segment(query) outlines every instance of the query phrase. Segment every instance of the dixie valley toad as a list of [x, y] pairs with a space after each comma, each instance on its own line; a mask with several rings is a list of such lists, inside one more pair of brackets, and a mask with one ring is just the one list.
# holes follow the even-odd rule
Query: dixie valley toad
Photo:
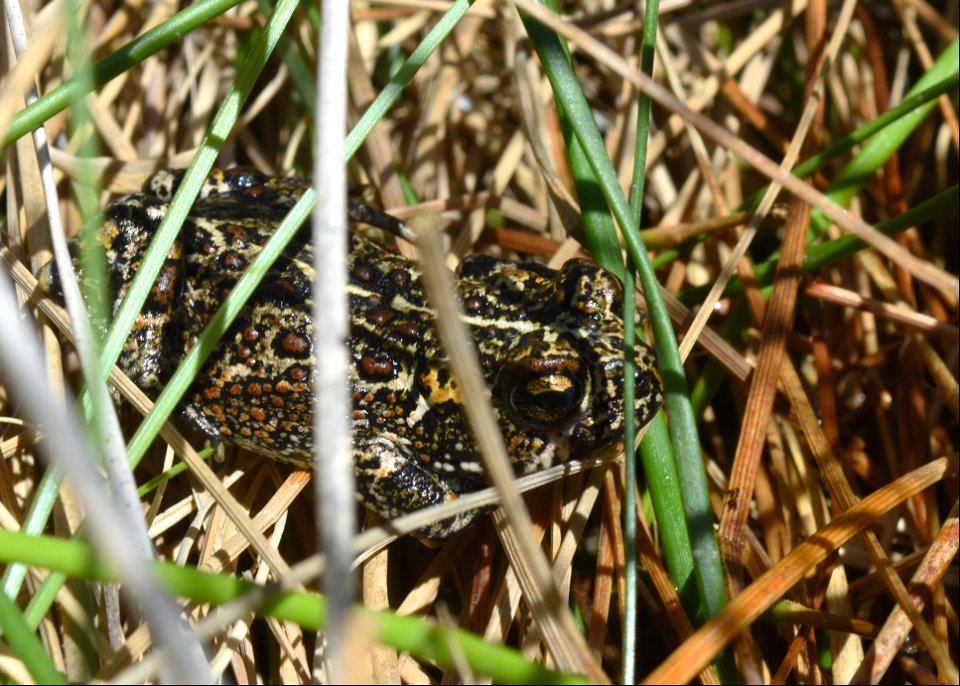
[[[532, 473], [620, 441], [623, 433], [621, 288], [614, 276], [588, 261], [572, 260], [556, 271], [535, 263], [474, 255], [463, 260], [457, 275], [458, 289], [490, 392], [492, 404], [518, 475]], [[358, 491], [363, 504], [389, 519], [487, 486], [425, 296], [417, 265], [361, 232], [350, 232], [348, 257], [353, 448]], [[221, 340], [181, 402], [181, 413], [214, 439], [284, 461], [308, 466], [312, 447], [312, 250], [308, 230], [302, 230], [269, 272], [242, 313]], [[239, 278], [309, 182], [301, 179], [269, 177], [245, 167], [211, 173], [181, 231], [123, 349], [119, 365], [146, 393], [155, 397]], [[99, 238], [106, 252], [114, 311], [119, 305], [183, 174], [161, 171], [146, 182], [143, 193], [126, 196], [109, 206]], [[661, 384], [651, 350], [638, 343], [636, 356], [637, 422], [642, 427], [661, 404]], [[421, 539], [444, 539], [464, 529], [479, 513], [469, 512], [417, 533]], [[56, 291], [55, 270], [49, 264], [40, 275], [41, 284]]]

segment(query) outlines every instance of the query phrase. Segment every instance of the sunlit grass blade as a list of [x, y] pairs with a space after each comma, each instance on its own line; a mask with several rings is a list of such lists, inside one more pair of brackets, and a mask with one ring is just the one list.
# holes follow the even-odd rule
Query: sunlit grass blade
[[389, 82], [378, 95], [376, 99], [364, 113], [355, 127], [349, 132], [345, 143], [347, 160], [351, 159], [374, 126], [392, 106], [429, 56], [433, 54], [470, 8], [473, 0], [455, 0], [425, 38], [391, 78]]
[[3, 145], [7, 146], [82, 98], [93, 89], [98, 88], [160, 50], [183, 37], [187, 33], [210, 21], [236, 5], [240, 4], [240, 0], [200, 0], [127, 44], [82, 73], [75, 76], [16, 114], [4, 136]]
[[[213, 163], [220, 147], [231, 131], [243, 105], [296, 6], [294, 0], [281, 0], [219, 109], [204, 138], [205, 142], [187, 173], [146, 255], [121, 307], [117, 312], [101, 351], [101, 373], [105, 376], [116, 361], [137, 315], [178, 232], [180, 227]], [[38, 487], [35, 497], [24, 519], [22, 530], [31, 533], [39, 533], [45, 526], [57, 498], [62, 475], [54, 470], [46, 472]], [[13, 565], [4, 572], [3, 589], [8, 597], [14, 597], [22, 582], [24, 571], [19, 565]], [[89, 413], [88, 400], [81, 401]]]
[[[444, 629], [424, 619], [358, 610], [370, 630], [371, 638], [451, 668], [455, 665], [451, 642], [457, 645], [473, 670], [501, 682], [539, 684], [567, 684], [586, 683], [582, 678], [557, 673], [525, 659], [518, 651], [490, 644], [465, 631]], [[14, 532], [0, 531], [0, 562], [18, 561], [27, 565], [53, 570], [69, 576], [104, 582], [115, 579], [113, 573], [98, 560], [91, 548], [81, 543], [46, 537], [33, 537]], [[152, 565], [157, 581], [170, 593], [201, 604], [224, 605], [252, 591], [260, 591], [264, 588], [227, 574], [215, 574], [173, 564], [159, 562]], [[279, 590], [265, 598], [258, 610], [261, 615], [296, 623], [305, 629], [322, 630], [326, 620], [326, 600], [317, 594]]]
[[4, 595], [0, 593], [0, 632], [13, 655], [20, 659], [36, 683], [62, 684], [66, 681], [49, 658], [42, 643], [28, 624], [23, 615], [14, 603]]
[[[955, 211], [960, 197], [960, 191], [955, 184], [927, 200], [918, 204], [900, 215], [883, 221], [876, 224], [877, 230], [888, 236], [893, 236], [910, 228], [919, 226]], [[812, 274], [823, 268], [847, 258], [868, 247], [866, 243], [854, 235], [846, 235], [808, 247], [801, 269], [802, 274]], [[779, 256], [775, 255], [764, 261], [754, 265], [753, 275], [758, 285], [764, 288], [772, 284]], [[696, 305], [709, 290], [708, 286], [683, 290], [679, 297], [685, 304]], [[743, 293], [743, 287], [738, 277], [734, 277], [723, 293], [727, 298]]]
[[683, 499], [690, 535], [703, 617], [711, 616], [724, 606], [723, 576], [712, 525], [712, 514], [702, 462], [695, 418], [691, 411], [684, 373], [671, 323], [660, 294], [658, 281], [637, 233], [637, 224], [623, 194], [588, 105], [574, 73], [556, 36], [524, 15], [524, 23], [554, 91], [586, 152], [587, 157], [605, 197], [624, 233], [628, 251], [637, 268], [647, 301], [665, 388], [667, 412], [670, 418], [669, 430], [676, 456], [680, 482], [684, 484]]

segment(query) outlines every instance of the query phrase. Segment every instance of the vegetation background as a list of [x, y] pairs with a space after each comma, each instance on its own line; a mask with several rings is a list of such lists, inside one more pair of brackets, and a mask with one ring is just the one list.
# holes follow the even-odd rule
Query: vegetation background
[[[657, 346], [669, 401], [636, 455], [604, 455], [528, 497], [533, 527], [562, 603], [487, 520], [437, 549], [406, 538], [362, 557], [354, 629], [343, 636], [340, 674], [385, 683], [493, 680], [544, 683], [586, 674], [593, 681], [957, 682], [958, 160], [958, 5], [956, 0], [663, 2], [659, 7], [603, 0], [561, 4], [558, 18], [531, 1], [360, 0], [349, 3], [347, 171], [372, 203], [406, 220], [427, 214], [445, 238], [449, 266], [473, 251], [559, 262], [590, 253], [638, 291], [649, 312], [641, 332]], [[136, 191], [151, 172], [165, 167], [254, 165], [268, 174], [311, 176], [315, 159], [319, 9], [310, 3], [204, 0], [192, 5], [58, 1], [22, 9], [26, 46], [7, 43], [0, 96], [0, 130], [5, 131], [3, 262], [25, 319], [7, 311], [0, 328], [0, 565], [0, 673], [9, 682], [149, 681], [178, 674], [246, 683], [308, 681], [324, 677], [318, 633], [327, 605], [317, 595], [317, 538], [310, 475], [246, 453], [206, 464], [166, 419], [177, 400], [140, 425], [151, 404], [113, 373], [137, 496], [125, 502], [109, 460], [111, 402], [96, 391], [99, 363], [74, 349], [62, 310], [37, 296], [31, 273], [50, 258], [49, 230], [96, 228], [98, 210], [120, 194]], [[87, 446], [108, 460], [117, 505], [129, 510], [103, 525], [68, 458]], [[108, 351], [130, 331], [115, 325], [110, 338], [95, 289], [86, 288], [95, 332], [89, 349]], [[190, 641], [161, 619], [173, 607], [198, 631], [208, 657], [195, 661]], [[136, 571], [137, 525], [161, 557], [153, 576]], [[53, 167], [44, 187], [29, 131], [43, 124]], [[61, 399], [86, 422], [86, 436], [71, 445]], [[32, 383], [17, 380], [41, 348], [47, 358]], [[267, 604], [251, 587], [291, 578]], [[14, 293], [5, 278], [0, 298], [14, 306]], [[36, 326], [26, 339], [13, 332], [23, 321]], [[92, 392], [82, 404], [81, 362]], [[31, 85], [41, 98], [25, 109]], [[189, 386], [189, 370], [171, 388]]]

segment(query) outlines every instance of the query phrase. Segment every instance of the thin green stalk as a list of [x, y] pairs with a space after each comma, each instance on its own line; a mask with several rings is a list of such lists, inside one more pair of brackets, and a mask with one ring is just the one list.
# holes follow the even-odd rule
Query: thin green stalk
[[449, 8], [416, 49], [393, 76], [390, 81], [364, 113], [360, 120], [346, 138], [346, 160], [351, 159], [377, 122], [381, 120], [400, 96], [404, 89], [427, 59], [439, 46], [469, 9], [474, 0], [455, 0]]
[[[667, 569], [678, 590], [679, 597], [687, 613], [696, 620], [699, 614], [697, 589], [695, 584], [694, 565], [686, 519], [680, 515], [684, 509], [683, 494], [677, 472], [677, 464], [663, 415], [658, 413], [655, 423], [647, 433], [640, 447], [640, 457], [651, 484], [650, 495], [657, 521], [665, 532], [663, 543]], [[642, 90], [638, 95], [638, 120], [634, 167], [629, 200], [635, 227], [639, 228], [641, 219], [651, 104], [650, 98]], [[641, 53], [641, 71], [652, 77], [655, 51], [659, 4], [657, 0], [649, 0], [646, 5]], [[725, 651], [718, 658], [716, 664], [722, 683], [735, 683], [739, 677], [731, 651]], [[624, 682], [632, 683], [632, 673], [628, 678], [626, 662], [624, 668]], [[664, 522], [675, 522], [665, 529]], [[693, 417], [702, 416], [697, 412], [693, 412]], [[624, 643], [629, 638], [625, 632]], [[627, 484], [634, 482], [628, 477]]]
[[587, 153], [575, 135], [569, 121], [558, 102], [558, 111], [567, 151], [568, 159], [578, 198], [589, 250], [594, 260], [626, 283], [626, 271], [618, 239], [616, 228], [605, 199], [599, 188], [587, 157]]
[[[698, 604], [695, 585], [689, 583], [694, 565], [685, 522], [674, 458], [664, 415], [658, 412], [649, 426], [640, 450], [645, 472], [651, 488], [657, 519], [661, 524], [662, 538], [669, 573], [678, 587], [690, 613], [696, 615]], [[622, 280], [628, 297], [633, 295], [632, 271], [629, 275], [624, 266], [615, 226], [607, 204], [583, 147], [575, 135], [561, 102], [557, 99], [559, 117], [583, 220], [588, 246], [595, 260]], [[633, 352], [626, 347], [636, 339], [633, 327], [635, 305], [625, 303], [625, 353], [624, 392], [626, 416], [625, 446], [634, 444], [632, 415], [635, 411], [632, 364]], [[635, 547], [636, 503], [631, 513], [628, 503], [624, 517], [624, 533], [627, 561], [636, 556], [629, 549]], [[629, 608], [635, 608], [637, 575], [635, 566], [628, 563], [625, 573], [625, 601], [629, 616], [637, 616]], [[624, 664], [636, 662], [629, 655], [636, 642], [628, 632], [624, 634]], [[628, 461], [626, 484], [636, 483], [635, 465]], [[647, 118], [640, 114], [638, 129], [646, 130]], [[566, 43], [560, 39], [560, 45], [569, 60]], [[629, 626], [637, 627], [635, 620], [625, 622], [625, 632]], [[625, 497], [629, 503], [633, 489], [629, 488]], [[643, 170], [644, 164], [638, 161], [636, 169]]]
[[[635, 344], [637, 333], [634, 326], [636, 307], [634, 270], [624, 266], [615, 226], [605, 199], [599, 189], [585, 150], [573, 132], [570, 122], [558, 100], [561, 125], [568, 153], [568, 160], [580, 205], [588, 246], [595, 260], [620, 278], [624, 285], [624, 399], [625, 419], [624, 446], [635, 446]], [[634, 459], [626, 459], [623, 525], [625, 553], [624, 587], [625, 613], [622, 642], [623, 683], [632, 683], [635, 679], [637, 620], [637, 586], [638, 582], [636, 540], [636, 471]], [[548, 0], [547, 4], [556, 12], [556, 7]], [[561, 39], [561, 46], [566, 53], [567, 47]], [[682, 523], [682, 516], [674, 521]], [[662, 416], [658, 413], [657, 418], [662, 421]]]
[[[624, 303], [624, 365], [625, 445], [630, 447], [626, 450], [623, 529], [625, 545], [624, 599], [625, 607], [621, 641], [623, 654], [621, 670], [623, 684], [634, 684], [636, 679], [637, 647], [637, 597], [638, 569], [637, 549], [636, 454], [632, 452], [635, 444], [635, 335], [633, 322], [636, 314], [635, 290], [635, 275], [636, 265], [628, 261]], [[629, 203], [633, 227], [639, 229], [643, 204], [651, 103], [649, 97], [641, 91], [638, 95], [638, 115]], [[640, 47], [640, 70], [652, 77], [659, 13], [659, 0], [648, 0], [645, 6], [643, 29]]]
[[[204, 180], [211, 169], [220, 147], [229, 135], [243, 105], [297, 5], [296, 0], [280, 0], [274, 13], [269, 19], [251, 53], [245, 61], [210, 125], [197, 155], [187, 172], [149, 248], [125, 298], [115, 317], [101, 353], [101, 373], [106, 376], [118, 358], [123, 345], [190, 208]], [[38, 486], [37, 495], [24, 520], [23, 530], [28, 533], [38, 533], [43, 530], [56, 499], [62, 477], [58, 470], [48, 470]], [[4, 572], [3, 591], [9, 597], [16, 597], [26, 571], [21, 566], [13, 565]], [[88, 417], [90, 412], [89, 400], [86, 393], [81, 401]]]
[[635, 325], [636, 301], [635, 268], [631, 265], [626, 268], [624, 279], [624, 380], [624, 435], [625, 457], [623, 511], [624, 567], [624, 587], [620, 590], [624, 595], [624, 616], [621, 634], [621, 683], [632, 684], [636, 682], [638, 602], [637, 503], [637, 490], [636, 457], [632, 447], [636, 445], [635, 410], [636, 397], [635, 388], [635, 362], [636, 336]]
[[[186, 463], [182, 462], [177, 462], [168, 469], [149, 479], [138, 487], [138, 494], [144, 498], [156, 489], [163, 483], [167, 482], [188, 469]], [[198, 452], [198, 456], [202, 459], [206, 460], [212, 457], [214, 451], [212, 447], [208, 447]]]
[[695, 419], [688, 398], [685, 376], [677, 349], [676, 338], [659, 290], [659, 286], [627, 204], [591, 113], [575, 75], [560, 46], [557, 37], [526, 16], [521, 16], [556, 95], [574, 127], [577, 137], [589, 153], [588, 158], [606, 199], [623, 231], [629, 254], [636, 264], [649, 308], [665, 390], [667, 411], [670, 417], [669, 431], [677, 457], [677, 466], [684, 489], [682, 493], [693, 550], [693, 557], [704, 616], [713, 616], [725, 603], [722, 569], [713, 528], [713, 519], [702, 461]]
[[[300, 96], [300, 102], [309, 114], [311, 122], [316, 108], [316, 90], [313, 69], [303, 54], [303, 46], [284, 35], [279, 42], [277, 49], [278, 54], [286, 66], [293, 84], [293, 91]], [[312, 21], [316, 19], [315, 8], [311, 5], [304, 4], [303, 8], [312, 24], [315, 35], [319, 35], [319, 26]], [[257, 0], [258, 9], [265, 16], [269, 15], [272, 5], [266, 0]]]
[[36, 683], [57, 684], [67, 683], [53, 664], [46, 652], [42, 643], [12, 600], [0, 593], [0, 627], [5, 641], [14, 655], [21, 660]]
[[[68, 577], [61, 572], [51, 571], [46, 576], [31, 596], [23, 617], [32, 630], [36, 630], [55, 601], [57, 595], [63, 586], [68, 581]], [[95, 616], [97, 612], [93, 612], [89, 616]]]
[[[460, 651], [475, 673], [485, 675], [499, 682], [533, 684], [565, 684], [586, 683], [582, 678], [557, 673], [525, 659], [518, 651], [492, 644], [466, 631], [444, 629], [425, 619], [414, 617], [399, 617], [390, 613], [377, 613], [358, 607], [357, 612], [372, 639], [449, 668], [455, 668], [454, 650]], [[29, 566], [45, 568], [70, 576], [103, 582], [114, 581], [115, 577], [98, 559], [90, 547], [81, 543], [43, 536], [29, 536], [16, 532], [0, 531], [0, 562], [16, 561]], [[200, 604], [224, 605], [252, 591], [261, 592], [261, 587], [228, 574], [215, 574], [164, 562], [158, 562], [151, 565], [157, 580], [167, 592]], [[323, 597], [314, 593], [282, 591], [269, 597], [256, 611], [261, 616], [294, 622], [306, 630], [321, 631], [326, 624], [326, 603]], [[55, 670], [37, 677], [37, 682], [62, 683], [62, 678]], [[6, 619], [2, 614], [4, 606], [0, 604], [0, 623]], [[22, 624], [29, 637], [35, 638], [29, 628]]]
[[3, 145], [8, 146], [88, 94], [180, 38], [239, 4], [241, 0], [200, 0], [122, 47], [88, 69], [84, 70], [15, 115], [3, 139]]

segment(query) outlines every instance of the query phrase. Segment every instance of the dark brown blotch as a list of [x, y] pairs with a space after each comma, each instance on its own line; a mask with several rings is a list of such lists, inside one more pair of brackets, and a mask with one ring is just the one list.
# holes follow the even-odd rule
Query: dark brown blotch
[[411, 278], [409, 272], [406, 270], [394, 268], [389, 273], [389, 278], [398, 288], [403, 289], [409, 285]]
[[277, 345], [276, 351], [278, 355], [300, 359], [304, 359], [312, 356], [312, 344], [310, 338], [304, 334], [298, 331], [289, 331], [282, 334], [279, 338]]
[[407, 321], [399, 324], [396, 328], [396, 330], [401, 337], [412, 342], [419, 342], [422, 337], [422, 330], [418, 324], [414, 322]]
[[384, 326], [390, 322], [394, 318], [395, 314], [393, 311], [388, 308], [379, 308], [371, 313], [369, 316], [369, 320], [374, 324], [378, 326]]
[[373, 267], [365, 263], [359, 262], [354, 265], [353, 271], [353, 275], [357, 280], [368, 283], [372, 282], [376, 275], [376, 271]]
[[375, 377], [392, 378], [395, 374], [395, 367], [391, 360], [378, 359], [372, 356], [366, 355], [361, 358], [360, 365], [364, 376], [371, 377]]
[[217, 257], [218, 266], [226, 271], [235, 272], [243, 270], [247, 264], [246, 258], [240, 253], [235, 250], [227, 250]]
[[391, 380], [397, 376], [399, 368], [397, 360], [389, 353], [374, 349], [365, 349], [359, 358], [357, 371], [361, 378], [372, 382], [381, 382]]
[[482, 314], [484, 306], [484, 300], [477, 296], [473, 296], [464, 300], [463, 305], [465, 311], [467, 315], [476, 316]]
[[240, 249], [245, 248], [248, 243], [246, 230], [240, 226], [229, 224], [221, 227], [225, 240], [227, 244]]

